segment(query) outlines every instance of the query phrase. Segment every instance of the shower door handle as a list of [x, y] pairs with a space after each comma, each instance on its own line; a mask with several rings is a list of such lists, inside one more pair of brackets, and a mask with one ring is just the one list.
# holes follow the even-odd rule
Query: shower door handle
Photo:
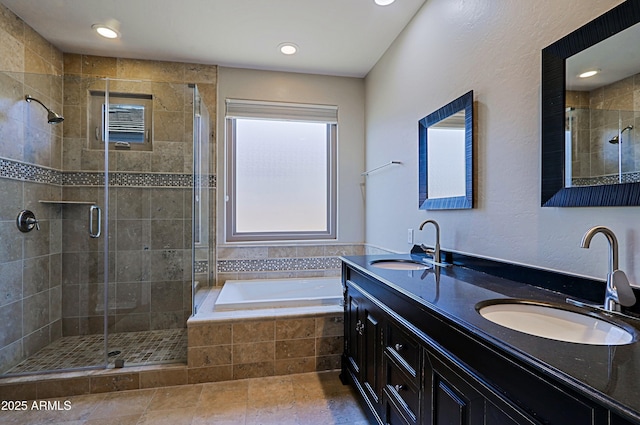
[[[96, 205], [91, 205], [89, 212], [89, 234], [91, 238], [96, 238], [100, 237], [101, 231], [101, 208]], [[97, 227], [94, 231], [94, 211], [98, 212], [95, 214], [97, 222]]]

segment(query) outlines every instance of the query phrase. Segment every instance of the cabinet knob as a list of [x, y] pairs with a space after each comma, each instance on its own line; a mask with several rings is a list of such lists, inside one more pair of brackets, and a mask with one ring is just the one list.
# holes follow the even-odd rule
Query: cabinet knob
[[398, 352], [404, 349], [404, 346], [402, 344], [396, 343], [394, 347], [397, 352], [398, 350]]
[[356, 325], [355, 329], [358, 334], [363, 335], [364, 328], [364, 324], [360, 321], [362, 320], [358, 320], [358, 321], [356, 324]]
[[405, 388], [404, 385], [400, 384], [398, 384], [394, 386], [395, 390], [398, 392], [399, 392]]

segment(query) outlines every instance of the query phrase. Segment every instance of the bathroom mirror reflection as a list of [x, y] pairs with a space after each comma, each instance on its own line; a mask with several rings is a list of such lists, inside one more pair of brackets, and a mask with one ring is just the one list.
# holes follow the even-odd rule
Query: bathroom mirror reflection
[[565, 115], [567, 144], [566, 153], [565, 187], [640, 182], [640, 102], [635, 100], [635, 94], [640, 88], [640, 57], [637, 53], [637, 47], [640, 43], [640, 23], [625, 30], [568, 58], [566, 62], [566, 76]]
[[637, 46], [640, 39], [640, 8], [637, 1], [626, 1], [542, 50], [542, 155], [541, 206], [621, 206], [640, 205], [640, 102], [635, 98], [640, 91], [640, 57], [637, 53]]
[[419, 209], [464, 209], [473, 207], [472, 157], [473, 147], [472, 125], [473, 121], [473, 92], [471, 91], [425, 117], [419, 121]]

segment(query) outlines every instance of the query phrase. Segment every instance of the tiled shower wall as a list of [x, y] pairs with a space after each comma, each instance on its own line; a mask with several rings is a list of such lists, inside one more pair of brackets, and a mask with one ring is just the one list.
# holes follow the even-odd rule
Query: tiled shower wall
[[[148, 152], [136, 151], [111, 151], [109, 158], [110, 177], [109, 238], [110, 244], [109, 265], [109, 328], [116, 332], [136, 331], [184, 327], [191, 312], [191, 240], [193, 145], [193, 90], [187, 83], [196, 83], [205, 101], [215, 106], [216, 67], [212, 66], [73, 55], [64, 54], [65, 84], [64, 108], [69, 124], [65, 120], [63, 158], [66, 179], [63, 188], [63, 199], [73, 201], [102, 201], [103, 194], [100, 170], [103, 152], [88, 149], [87, 138], [93, 134], [87, 123], [86, 114], [89, 90], [102, 88], [103, 82], [96, 78], [107, 77], [118, 79], [110, 82], [109, 92], [151, 94], [153, 98], [153, 150]], [[74, 335], [100, 332], [102, 328], [102, 274], [94, 272], [103, 264], [101, 247], [86, 237], [89, 206], [65, 205], [63, 212], [64, 235], [62, 280], [65, 296], [63, 300], [63, 335]]]
[[[61, 167], [62, 127], [47, 124], [45, 109], [38, 104], [25, 102], [24, 95], [31, 94], [59, 113], [62, 109], [62, 85], [63, 55], [5, 7], [0, 4], [0, 323], [0, 372], [61, 336], [61, 219], [60, 210], [56, 206], [38, 203], [39, 199], [59, 199], [61, 190], [56, 170]], [[19, 232], [14, 221], [21, 209], [31, 209], [40, 221], [40, 230], [27, 233]]]

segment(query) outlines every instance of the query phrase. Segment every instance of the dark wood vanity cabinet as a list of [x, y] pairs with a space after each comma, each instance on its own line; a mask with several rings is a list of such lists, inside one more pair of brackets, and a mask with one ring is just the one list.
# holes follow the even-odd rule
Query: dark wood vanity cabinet
[[395, 425], [492, 425], [559, 424], [594, 425], [629, 424], [604, 408], [560, 383], [548, 381], [532, 370], [482, 341], [457, 329], [433, 312], [383, 283], [345, 264], [343, 268], [343, 281], [345, 285], [345, 350], [342, 363], [342, 381], [354, 385], [367, 405], [372, 423]]

